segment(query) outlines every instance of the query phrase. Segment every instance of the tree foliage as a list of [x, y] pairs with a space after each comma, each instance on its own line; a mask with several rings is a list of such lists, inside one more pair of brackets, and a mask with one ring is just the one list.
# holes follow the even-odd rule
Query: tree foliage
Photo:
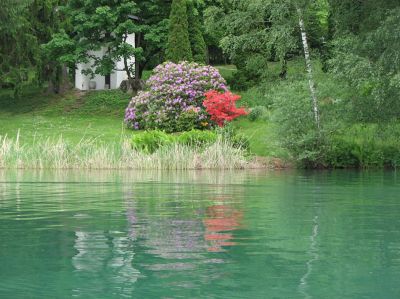
[[137, 47], [141, 47], [143, 51], [142, 59], [139, 60], [140, 67], [139, 70], [139, 78], [145, 68], [151, 69], [161, 63], [165, 60], [165, 51], [167, 47], [169, 26], [170, 4], [169, 2], [162, 0], [148, 0], [146, 1], [139, 1], [138, 6], [140, 10], [139, 15], [142, 20], [142, 31], [137, 33]]
[[31, 68], [35, 66], [39, 61], [38, 48], [38, 41], [30, 25], [27, 13], [27, 9], [29, 1], [21, 0], [17, 1], [7, 0], [3, 0], [0, 12], [0, 85], [10, 86], [14, 88], [14, 95], [18, 96], [22, 83], [29, 80], [29, 75]]
[[219, 38], [221, 47], [231, 60], [245, 76], [246, 80], [258, 81], [266, 72], [267, 64], [269, 60], [277, 59], [283, 62], [287, 54], [297, 49], [297, 38], [294, 31], [295, 25], [293, 18], [288, 18], [290, 12], [286, 2], [275, 2], [259, 0], [251, 1], [238, 0], [240, 1], [228, 1], [229, 5], [212, 6], [206, 9], [205, 13], [206, 17], [206, 28], [207, 32], [214, 32], [214, 38]]
[[205, 12], [206, 18], [206, 32], [213, 35], [213, 37], [220, 40], [220, 44], [235, 65], [245, 73], [259, 79], [266, 71], [268, 61], [281, 61], [284, 73], [286, 60], [291, 56], [300, 54], [301, 44], [299, 36], [298, 16], [296, 7], [301, 7], [303, 12], [305, 22], [311, 46], [315, 48], [321, 46], [327, 27], [328, 10], [326, 1], [322, 0], [309, 1], [291, 0], [256, 0], [252, 1], [238, 0], [227, 0], [208, 7]]
[[185, 61], [192, 61], [193, 58], [191, 48], [189, 37], [188, 27], [187, 6], [186, 0], [173, 0], [171, 8], [170, 21], [169, 30], [168, 43], [166, 51], [166, 59], [174, 62]]
[[203, 34], [202, 26], [201, 17], [200, 13], [195, 4], [193, 0], [189, 0], [187, 3], [188, 16], [189, 36], [193, 58], [193, 61], [204, 64], [207, 62], [207, 50], [206, 45]]
[[397, 30], [400, 26], [400, 4], [396, 1], [368, 1], [344, 1], [339, 3], [331, 1], [333, 25], [333, 37], [331, 41], [331, 69], [336, 75], [345, 80], [354, 91], [354, 96], [349, 100], [352, 108], [351, 118], [364, 121], [389, 121], [400, 116], [400, 104], [398, 100], [400, 96], [400, 35]]
[[59, 6], [65, 3], [63, 0], [33, 0], [29, 7], [30, 25], [40, 46], [39, 53], [39, 60], [36, 65], [36, 79], [40, 86], [41, 85], [48, 81], [48, 91], [52, 92], [53, 91], [58, 92], [62, 91], [61, 85], [67, 81], [65, 69], [65, 65], [58, 61], [58, 56], [56, 57], [44, 49], [43, 45], [47, 44], [52, 38], [55, 33], [59, 32], [64, 25], [65, 20], [59, 11]]

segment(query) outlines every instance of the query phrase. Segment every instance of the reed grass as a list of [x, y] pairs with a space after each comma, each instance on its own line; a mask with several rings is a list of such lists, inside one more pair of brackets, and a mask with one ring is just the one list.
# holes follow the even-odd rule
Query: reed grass
[[239, 169], [250, 168], [251, 164], [244, 150], [235, 148], [227, 141], [220, 139], [206, 148], [199, 148], [178, 144], [168, 147], [161, 148], [154, 153], [150, 154], [132, 149], [129, 140], [112, 143], [103, 143], [93, 139], [83, 139], [77, 144], [68, 143], [61, 137], [56, 140], [47, 139], [43, 140], [36, 140], [32, 143], [21, 143], [19, 132], [16, 138], [10, 138], [6, 136], [0, 136], [0, 168], [11, 169], [143, 169], [166, 170], [213, 169]]

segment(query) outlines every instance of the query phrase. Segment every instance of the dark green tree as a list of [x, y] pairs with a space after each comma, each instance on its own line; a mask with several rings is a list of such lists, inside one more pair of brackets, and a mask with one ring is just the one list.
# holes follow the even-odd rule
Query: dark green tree
[[225, 31], [220, 25], [217, 21], [219, 17], [223, 16], [229, 9], [230, 5], [229, 6], [227, 0], [220, 1], [206, 0], [202, 6], [201, 12], [203, 16], [204, 30], [204, 37], [207, 47], [208, 61], [212, 64], [228, 64], [228, 56], [224, 52], [220, 45], [220, 40], [224, 37]]
[[[64, 4], [65, 0], [32, 0], [32, 1], [29, 7], [29, 15], [30, 25], [33, 32], [40, 46], [46, 44], [52, 39], [54, 34], [60, 31], [66, 25], [66, 21], [62, 14], [59, 11], [59, 7]], [[40, 47], [40, 59], [36, 64], [36, 81], [40, 86], [47, 82], [48, 92], [61, 92], [69, 87], [68, 75], [67, 72], [66, 65], [59, 62], [57, 57], [48, 52], [44, 47]]]
[[16, 1], [12, 0], [5, 0], [1, 2], [0, 17], [0, 86], [7, 86], [13, 88], [15, 97], [19, 96], [23, 83], [31, 80], [30, 74], [37, 63], [39, 59], [38, 42], [31, 27], [29, 22], [28, 9], [29, 1], [21, 0]]
[[207, 49], [203, 34], [201, 16], [198, 9], [195, 5], [194, 0], [187, 0], [187, 8], [189, 31], [189, 38], [191, 46], [191, 49], [194, 61], [199, 63], [206, 64], [207, 60]]
[[186, 60], [191, 62], [193, 58], [191, 48], [189, 37], [188, 27], [187, 6], [186, 0], [173, 0], [171, 8], [170, 21], [169, 30], [168, 43], [166, 51], [166, 59], [175, 62], [177, 62]]
[[140, 11], [139, 15], [142, 20], [142, 31], [136, 33], [137, 40], [136, 41], [136, 46], [143, 48], [143, 53], [142, 58], [139, 62], [139, 78], [142, 77], [143, 70], [147, 69], [151, 69], [165, 60], [165, 51], [167, 47], [169, 24], [169, 18], [171, 5], [172, 4], [164, 0], [149, 0], [145, 1], [139, 1], [138, 4]]

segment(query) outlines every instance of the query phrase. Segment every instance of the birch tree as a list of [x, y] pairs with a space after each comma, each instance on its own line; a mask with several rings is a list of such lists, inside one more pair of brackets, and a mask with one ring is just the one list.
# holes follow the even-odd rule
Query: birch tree
[[312, 105], [314, 114], [315, 121], [319, 130], [320, 128], [320, 120], [318, 100], [313, 75], [312, 65], [310, 55], [310, 51], [308, 43], [308, 39], [303, 16], [302, 10], [297, 4], [296, 10], [298, 15], [300, 32], [301, 34], [302, 42], [304, 53], [306, 68], [308, 76], [309, 87], [312, 101]]

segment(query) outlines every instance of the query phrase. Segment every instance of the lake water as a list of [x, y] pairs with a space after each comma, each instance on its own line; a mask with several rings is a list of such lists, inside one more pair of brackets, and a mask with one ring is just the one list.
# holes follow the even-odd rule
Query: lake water
[[9, 171], [0, 173], [0, 299], [50, 298], [251, 298], [382, 299], [400, 299], [400, 181], [395, 172], [209, 172], [30, 172]]

